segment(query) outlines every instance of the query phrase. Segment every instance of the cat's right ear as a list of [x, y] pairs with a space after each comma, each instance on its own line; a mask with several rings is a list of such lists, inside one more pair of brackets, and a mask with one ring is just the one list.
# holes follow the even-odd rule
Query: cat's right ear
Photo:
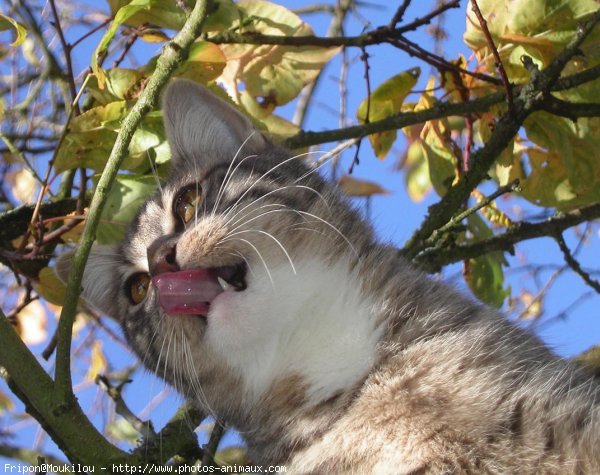
[[270, 143], [261, 133], [255, 129], [250, 120], [232, 106], [199, 84], [188, 80], [177, 79], [171, 82], [163, 96], [163, 119], [174, 163], [181, 161], [188, 161], [207, 168], [221, 161], [230, 161], [239, 153], [245, 156], [259, 153]]
[[[118, 319], [115, 296], [118, 291], [118, 280], [116, 262], [117, 249], [111, 246], [93, 245], [85, 267], [82, 283], [82, 298], [88, 305], [106, 315]], [[70, 251], [59, 255], [55, 265], [55, 271], [60, 280], [66, 284], [69, 276], [75, 251]]]

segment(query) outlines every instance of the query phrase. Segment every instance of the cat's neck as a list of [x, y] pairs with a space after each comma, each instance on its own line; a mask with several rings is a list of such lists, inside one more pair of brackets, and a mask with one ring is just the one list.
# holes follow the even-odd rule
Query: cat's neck
[[222, 305], [211, 318], [223, 318], [232, 314], [245, 323], [234, 339], [229, 331], [227, 342], [209, 330], [209, 340], [221, 342], [217, 349], [236, 371], [243, 376], [247, 393], [246, 400], [249, 407], [265, 395], [265, 389], [284, 379], [292, 379], [303, 387], [304, 404], [316, 405], [353, 386], [367, 375], [377, 358], [376, 347], [382, 333], [376, 322], [377, 309], [373, 300], [362, 292], [363, 284], [345, 259], [329, 265], [322, 259], [312, 258], [296, 263], [293, 271], [288, 262], [271, 267], [268, 275], [258, 269], [249, 276], [248, 289], [243, 297], [243, 308], [238, 308], [232, 299]]

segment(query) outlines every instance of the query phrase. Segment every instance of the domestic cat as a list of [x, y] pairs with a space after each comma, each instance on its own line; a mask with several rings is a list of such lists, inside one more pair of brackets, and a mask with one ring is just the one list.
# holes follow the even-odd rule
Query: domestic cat
[[[168, 381], [205, 411], [218, 417], [244, 434], [254, 464], [287, 466], [287, 473], [333, 474], [340, 473], [412, 474], [469, 473], [600, 473], [600, 387], [581, 369], [552, 355], [538, 340], [487, 307], [412, 268], [394, 249], [378, 243], [369, 225], [305, 159], [275, 145], [234, 108], [194, 82], [178, 80], [171, 83], [164, 96], [164, 120], [173, 158], [170, 174], [158, 192], [142, 206], [118, 248], [94, 247], [83, 278], [83, 296], [90, 304], [120, 321], [129, 342], [150, 370]], [[70, 259], [62, 258], [56, 267], [65, 280]]]

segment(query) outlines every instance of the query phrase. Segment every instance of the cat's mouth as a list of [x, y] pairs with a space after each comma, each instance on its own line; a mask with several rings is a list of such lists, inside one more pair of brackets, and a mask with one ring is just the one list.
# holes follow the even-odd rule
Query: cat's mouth
[[164, 311], [169, 314], [184, 314], [206, 316], [214, 299], [223, 292], [230, 291], [243, 291], [246, 287], [246, 278], [247, 265], [243, 262], [236, 265], [208, 268], [191, 269], [174, 272], [161, 273], [153, 277], [152, 282], [158, 292], [159, 302]]

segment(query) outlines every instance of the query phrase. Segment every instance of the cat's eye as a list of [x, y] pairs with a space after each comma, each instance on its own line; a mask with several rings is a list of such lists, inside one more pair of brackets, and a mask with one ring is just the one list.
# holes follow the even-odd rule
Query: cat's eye
[[185, 224], [191, 221], [197, 214], [197, 210], [202, 198], [201, 193], [201, 189], [198, 183], [184, 188], [177, 196], [173, 204], [173, 213]]
[[136, 305], [142, 302], [147, 295], [151, 279], [149, 274], [145, 273], [137, 273], [130, 277], [127, 282], [126, 287], [129, 297], [133, 305]]

